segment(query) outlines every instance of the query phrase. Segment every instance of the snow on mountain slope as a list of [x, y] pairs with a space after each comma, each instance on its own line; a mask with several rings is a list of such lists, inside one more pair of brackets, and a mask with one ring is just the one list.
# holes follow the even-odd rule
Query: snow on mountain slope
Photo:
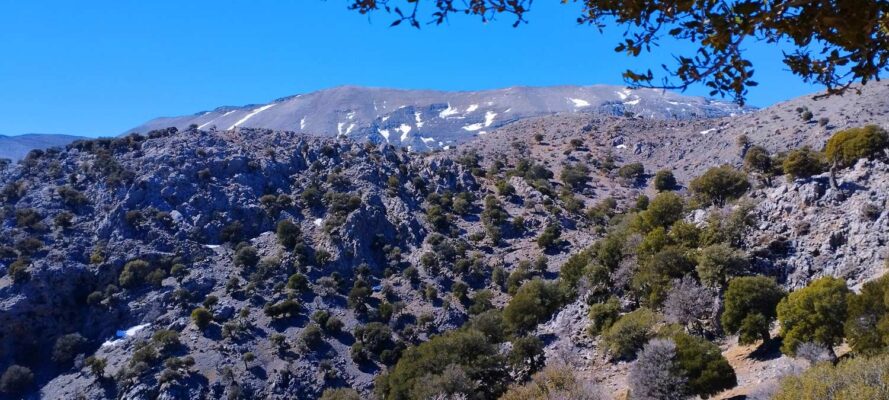
[[651, 119], [680, 120], [731, 116], [751, 111], [731, 103], [649, 89], [630, 89], [617, 86], [598, 85], [594, 86], [516, 87], [495, 90], [452, 92], [424, 90], [402, 90], [345, 86], [280, 99], [265, 105], [249, 105], [241, 107], [224, 107], [187, 116], [154, 119], [129, 131], [144, 133], [151, 130], [173, 126], [182, 129], [194, 124], [203, 129], [259, 128], [292, 131], [323, 136], [348, 136], [354, 139], [387, 142], [420, 151], [437, 149], [465, 142], [511, 122], [531, 117], [562, 113], [598, 113], [612, 115], [633, 115]]

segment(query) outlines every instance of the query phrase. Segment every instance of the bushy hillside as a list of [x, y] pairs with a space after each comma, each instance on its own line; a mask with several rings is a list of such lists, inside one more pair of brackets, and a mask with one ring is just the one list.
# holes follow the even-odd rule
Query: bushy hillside
[[[878, 307], [885, 279], [856, 295], [849, 291], [880, 275], [886, 258], [886, 133], [878, 126], [837, 135], [841, 127], [830, 128], [831, 151], [797, 146], [795, 127], [780, 147], [772, 135], [746, 133], [741, 124], [707, 132], [713, 120], [656, 121], [628, 116], [560, 115], [518, 122], [454, 150], [419, 154], [389, 145], [245, 128], [230, 131], [165, 129], [113, 139], [74, 142], [64, 149], [34, 152], [0, 173], [3, 207], [0, 258], [6, 270], [0, 281], [0, 393], [10, 398], [388, 398], [547, 398], [548, 393], [576, 398], [606, 398], [629, 391], [633, 398], [660, 398], [658, 392], [710, 397], [732, 388], [752, 394], [751, 376], [722, 352], [738, 343], [760, 346], [769, 357], [828, 357], [845, 340], [861, 356], [883, 351], [885, 309]], [[804, 118], [788, 124], [822, 132]], [[888, 125], [877, 113], [864, 122]], [[819, 316], [802, 324], [799, 315]], [[774, 374], [757, 380], [778, 381]]]

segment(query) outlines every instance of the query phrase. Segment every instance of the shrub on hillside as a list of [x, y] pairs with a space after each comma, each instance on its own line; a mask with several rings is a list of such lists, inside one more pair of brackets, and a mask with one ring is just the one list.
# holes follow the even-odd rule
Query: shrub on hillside
[[727, 164], [719, 167], [713, 167], [709, 169], [703, 174], [690, 182], [689, 187], [694, 194], [704, 203], [722, 206], [728, 201], [736, 199], [742, 196], [750, 187], [746, 174], [736, 170]]
[[789, 152], [784, 158], [782, 165], [783, 172], [793, 178], [805, 178], [822, 173], [825, 169], [823, 158], [821, 154], [812, 150], [808, 147], [804, 147]]
[[771, 324], [777, 316], [776, 307], [785, 294], [772, 278], [761, 276], [754, 276], [750, 277], [740, 277], [730, 280], [724, 296], [724, 310], [720, 320], [724, 329], [729, 333], [739, 335], [739, 343], [744, 345], [751, 344], [757, 340], [765, 340], [769, 338], [769, 329]]
[[733, 248], [725, 244], [721, 243], [708, 246], [700, 250], [697, 259], [697, 266], [696, 268], [699, 279], [704, 284], [711, 287], [723, 287], [729, 278], [740, 274], [748, 268], [749, 264], [745, 254], [741, 251]]
[[781, 349], [785, 354], [795, 355], [797, 347], [802, 343], [809, 342], [821, 344], [828, 347], [832, 347], [840, 343], [843, 338], [843, 325], [847, 316], [847, 298], [849, 291], [843, 279], [829, 277], [825, 277], [814, 281], [804, 288], [794, 291], [780, 301], [777, 307], [777, 317], [781, 324], [781, 334], [783, 338], [783, 343]]
[[673, 190], [677, 187], [677, 182], [671, 170], [665, 170], [661, 170], [656, 173], [653, 180], [654, 189], [660, 192]]
[[515, 331], [524, 332], [534, 328], [537, 324], [550, 317], [560, 305], [560, 293], [557, 283], [544, 281], [538, 278], [527, 282], [522, 285], [504, 309], [503, 313], [504, 321]]
[[678, 194], [671, 192], [661, 192], [651, 200], [645, 211], [639, 214], [641, 218], [649, 228], [662, 227], [668, 227], [681, 218], [684, 210], [684, 202]]
[[879, 157], [885, 157], [885, 151], [889, 146], [889, 134], [883, 129], [876, 125], [868, 125], [863, 127], [844, 130], [836, 133], [827, 141], [824, 151], [826, 157], [829, 162], [834, 163], [841, 167], [847, 167], [855, 163], [858, 159], [865, 158], [871, 159]]
[[18, 394], [25, 391], [29, 387], [31, 386], [34, 380], [34, 374], [29, 368], [13, 364], [0, 376], [0, 392], [6, 393], [12, 395]]
[[889, 354], [882, 354], [874, 357], [859, 357], [846, 359], [835, 366], [831, 363], [825, 362], [820, 363], [798, 375], [788, 375], [780, 381], [778, 390], [772, 398], [774, 400], [875, 399], [889, 399], [889, 370]]
[[875, 280], [865, 283], [859, 293], [850, 295], [848, 299], [848, 317], [845, 324], [845, 337], [855, 352], [869, 354], [884, 351], [889, 344], [889, 275], [885, 275]]
[[654, 334], [654, 328], [657, 323], [659, 318], [657, 314], [646, 308], [640, 308], [622, 316], [609, 328], [605, 332], [602, 336], [602, 341], [603, 347], [612, 359], [632, 359], [637, 351], [643, 347]]

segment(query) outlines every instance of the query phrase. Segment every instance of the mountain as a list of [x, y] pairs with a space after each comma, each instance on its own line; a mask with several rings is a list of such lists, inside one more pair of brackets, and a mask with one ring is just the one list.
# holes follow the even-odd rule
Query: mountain
[[618, 86], [597, 85], [593, 86], [515, 87], [495, 90], [452, 92], [421, 90], [400, 90], [346, 86], [283, 98], [267, 104], [220, 108], [187, 116], [154, 119], [128, 132], [144, 133], [156, 129], [175, 127], [181, 130], [193, 124], [202, 129], [230, 130], [239, 127], [290, 131], [323, 136], [345, 136], [357, 141], [371, 140], [376, 143], [388, 143], [421, 151], [451, 147], [488, 133], [509, 123], [531, 117], [562, 113], [602, 113], [612, 115], [628, 114], [657, 119], [687, 119], [719, 117], [740, 114], [751, 111], [731, 103], [649, 89], [630, 89]]
[[56, 134], [24, 134], [22, 135], [8, 136], [0, 135], [0, 158], [4, 158], [17, 161], [24, 157], [30, 151], [34, 149], [43, 149], [64, 146], [77, 140], [84, 139], [84, 137]]
[[[868, 85], [861, 96], [795, 99], [766, 109], [709, 118], [651, 118], [622, 113], [568, 112], [524, 117], [446, 150], [423, 152], [357, 138], [245, 127], [232, 130], [182, 128], [79, 142], [0, 168], [0, 225], [0, 372], [0, 398], [185, 399], [197, 398], [314, 399], [337, 387], [357, 390], [351, 397], [428, 398], [455, 392], [486, 400], [526, 382], [538, 368], [564, 368], [546, 374], [597, 393], [563, 398], [625, 398], [637, 359], [617, 357], [609, 339], [628, 337], [631, 355], [666, 322], [684, 323], [659, 332], [694, 334], [686, 355], [707, 349], [707, 359], [726, 357], [733, 379], [721, 379], [713, 398], [762, 398], [784, 373], [809, 365], [777, 351], [780, 341], [743, 346], [719, 324], [725, 287], [704, 287], [699, 266], [725, 259], [726, 275], [765, 275], [787, 290], [799, 289], [824, 276], [839, 277], [856, 289], [883, 273], [889, 234], [889, 162], [884, 152], [840, 168], [835, 174], [820, 169], [805, 177], [741, 175], [750, 184], [722, 206], [689, 189], [691, 180], [724, 163], [738, 171], [751, 146], [765, 146], [776, 165], [784, 153], [806, 145], [820, 149], [825, 139], [844, 129], [872, 123], [889, 129], [889, 84]], [[640, 318], [607, 336], [590, 328], [631, 314]], [[658, 170], [673, 170], [677, 184], [654, 187]], [[677, 308], [661, 297], [689, 300]]]

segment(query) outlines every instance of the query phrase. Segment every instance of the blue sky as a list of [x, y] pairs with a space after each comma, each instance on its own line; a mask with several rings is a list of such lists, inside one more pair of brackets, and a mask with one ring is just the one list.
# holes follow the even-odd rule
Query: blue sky
[[[614, 28], [602, 34], [590, 27], [575, 24], [578, 6], [536, 1], [527, 24], [514, 29], [507, 18], [484, 25], [475, 18], [454, 17], [447, 26], [425, 26], [420, 31], [405, 26], [389, 28], [392, 17], [381, 13], [368, 17], [346, 10], [347, 0], [260, 0], [172, 1], [98, 0], [85, 2], [0, 0], [0, 123], [1, 134], [62, 133], [92, 136], [118, 134], [153, 117], [187, 114], [226, 105], [264, 103], [280, 97], [346, 84], [387, 87], [468, 90], [524, 85], [591, 84], [622, 84], [620, 73], [625, 69], [659, 65], [689, 46], [668, 42], [649, 55], [633, 58], [612, 52], [623, 30]], [[794, 78], [780, 61], [780, 50], [762, 43], [748, 46], [760, 86], [751, 90], [749, 103], [761, 107], [818, 90]], [[686, 93], [705, 96], [707, 89], [697, 86]]]

